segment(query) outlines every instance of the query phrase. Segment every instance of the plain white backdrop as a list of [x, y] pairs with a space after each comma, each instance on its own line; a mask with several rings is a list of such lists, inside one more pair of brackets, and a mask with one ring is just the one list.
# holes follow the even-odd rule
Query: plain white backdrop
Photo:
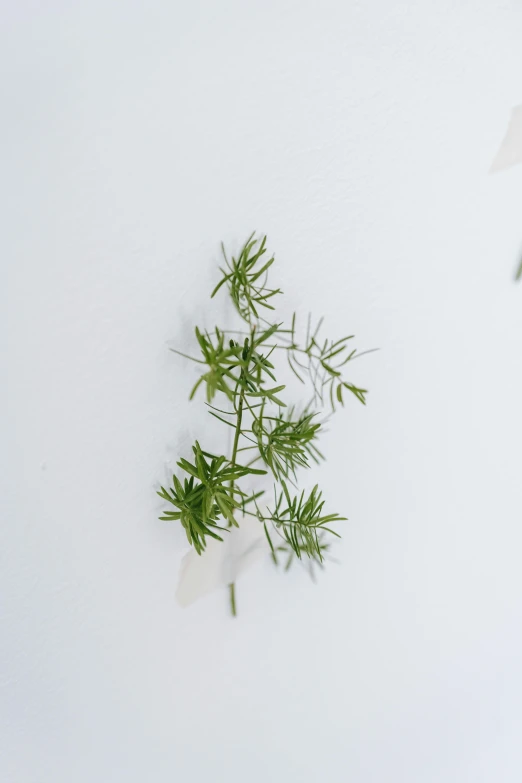
[[[522, 628], [521, 511], [522, 290], [512, 279], [522, 241], [522, 168], [487, 176], [514, 105], [522, 101], [522, 8], [519, 0], [354, 1], [332, 0], [81, 2], [2, 2], [1, 86], [3, 341], [0, 591], [0, 778], [7, 783], [277, 782], [424, 783], [518, 783], [522, 778]], [[173, 600], [185, 542], [178, 528], [156, 521], [161, 506], [154, 490], [194, 438], [220, 434], [204, 417], [202, 400], [187, 403], [194, 370], [167, 350], [169, 340], [188, 348], [194, 323], [209, 327], [232, 318], [223, 298], [210, 304], [221, 240], [236, 249], [253, 228], [268, 234], [287, 308], [324, 314], [330, 335], [357, 334], [357, 347], [381, 349], [358, 363], [353, 378], [370, 389], [368, 407], [349, 404], [321, 443], [329, 461], [314, 473], [335, 509], [349, 516], [335, 565], [314, 586], [303, 573], [277, 574], [268, 561], [253, 569], [238, 585], [239, 619], [229, 619], [225, 593], [219, 592], [182, 611]]]

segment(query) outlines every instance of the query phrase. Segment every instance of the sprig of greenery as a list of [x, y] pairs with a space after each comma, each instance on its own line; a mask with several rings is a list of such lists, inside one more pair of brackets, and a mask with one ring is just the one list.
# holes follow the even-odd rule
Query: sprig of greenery
[[[237, 493], [226, 486], [230, 481], [233, 487], [236, 480], [250, 474], [264, 475], [266, 471], [238, 465], [228, 460], [223, 456], [219, 456], [203, 451], [197, 441], [192, 448], [194, 455], [194, 463], [181, 458], [176, 464], [191, 477], [182, 482], [173, 474], [173, 486], [167, 489], [162, 487], [158, 494], [178, 510], [166, 511], [160, 519], [168, 521], [180, 520], [185, 530], [189, 543], [193, 545], [198, 554], [202, 554], [206, 545], [206, 535], [221, 541], [224, 540], [214, 531], [227, 529], [217, 525], [220, 518], [226, 519], [231, 526], [239, 526], [233, 515], [238, 508], [245, 509], [246, 498], [242, 492]], [[241, 501], [236, 500], [236, 494], [240, 495]]]
[[255, 239], [255, 232], [253, 232], [244, 245], [237, 259], [232, 256], [229, 262], [225, 249], [222, 243], [222, 250], [226, 265], [226, 269], [221, 269], [223, 276], [211, 294], [212, 299], [223, 285], [227, 284], [231, 298], [239, 314], [247, 323], [252, 324], [252, 318], [259, 318], [258, 308], [263, 307], [274, 311], [274, 307], [268, 300], [280, 293], [280, 289], [269, 289], [266, 284], [269, 269], [275, 260], [274, 256], [260, 265], [258, 263], [266, 252], [266, 235], [260, 240]]
[[340, 538], [338, 533], [330, 528], [330, 524], [347, 520], [337, 514], [323, 514], [324, 501], [317, 484], [306, 497], [304, 489], [299, 496], [291, 497], [286, 482], [281, 480], [282, 491], [275, 491], [275, 506], [273, 512], [269, 509], [266, 517], [258, 510], [258, 516], [265, 525], [265, 531], [272, 550], [274, 549], [266, 524], [267, 519], [274, 524], [275, 529], [285, 540], [298, 559], [304, 556], [313, 558], [323, 563], [323, 547], [318, 534], [329, 533]]
[[252, 432], [257, 440], [257, 448], [262, 459], [272, 472], [275, 479], [279, 481], [292, 475], [295, 479], [297, 468], [308, 468], [310, 458], [317, 463], [324, 458], [314, 442], [318, 436], [321, 424], [317, 419], [317, 412], [306, 412], [295, 418], [294, 407], [290, 408], [287, 414], [280, 410], [275, 416], [265, 415], [265, 405], [264, 401], [252, 425]]
[[[302, 558], [297, 558], [292, 548], [285, 541], [280, 542], [278, 546], [271, 548], [272, 559], [276, 566], [281, 564], [281, 558], [285, 558], [284, 569], [287, 572], [295, 561], [306, 567], [313, 581], [316, 581], [316, 569], [324, 570], [326, 559], [333, 560], [329, 555], [329, 551], [331, 547], [327, 533], [319, 533], [317, 539], [320, 552], [319, 556], [316, 555], [315, 550], [306, 551], [306, 559]], [[273, 543], [269, 540], [269, 544]]]
[[366, 404], [366, 398], [367, 390], [360, 388], [343, 378], [342, 368], [355, 358], [362, 355], [355, 349], [350, 349], [350, 341], [354, 339], [354, 335], [349, 335], [335, 341], [327, 338], [323, 340], [320, 336], [324, 318], [320, 318], [313, 330], [311, 316], [308, 317], [305, 341], [303, 345], [299, 344], [296, 331], [296, 323], [297, 317], [294, 312], [290, 330], [290, 342], [286, 347], [289, 367], [299, 380], [303, 382], [303, 374], [307, 375], [311, 382], [313, 389], [312, 403], [323, 406], [328, 398], [333, 412], [335, 409], [335, 401], [344, 406], [343, 388], [355, 396], [362, 404]]
[[203, 358], [197, 359], [175, 350], [173, 351], [200, 364], [205, 364], [209, 368], [202, 374], [191, 391], [190, 400], [194, 397], [197, 390], [202, 383], [206, 384], [207, 401], [211, 402], [217, 392], [222, 392], [233, 403], [240, 387], [244, 389], [245, 395], [252, 398], [267, 399], [281, 406], [285, 406], [284, 402], [275, 395], [284, 389], [284, 384], [267, 389], [264, 385], [266, 376], [275, 383], [274, 366], [268, 359], [273, 349], [264, 354], [258, 350], [279, 328], [278, 323], [274, 325], [258, 334], [254, 325], [242, 343], [231, 339], [225, 348], [225, 334], [216, 327], [215, 338], [206, 331], [202, 332], [196, 326], [195, 333]]
[[[161, 520], [180, 520], [190, 543], [201, 556], [204, 552], [208, 537], [223, 541], [223, 536], [239, 525], [242, 515], [252, 515], [264, 528], [274, 562], [280, 563], [278, 555], [284, 554], [287, 569], [294, 560], [308, 562], [312, 574], [314, 564], [322, 568], [329, 545], [328, 536], [340, 536], [331, 526], [346, 519], [335, 513], [325, 513], [323, 496], [317, 485], [308, 493], [290, 494], [288, 483], [296, 485], [298, 471], [324, 459], [316, 444], [323, 424], [318, 415], [328, 400], [333, 413], [337, 403], [344, 405], [344, 389], [365, 405], [367, 392], [344, 377], [345, 367], [360, 354], [350, 347], [353, 334], [335, 341], [321, 338], [322, 318], [312, 330], [312, 320], [309, 316], [304, 341], [298, 340], [295, 313], [288, 329], [280, 322], [270, 323], [262, 313], [274, 310], [273, 298], [282, 291], [268, 286], [268, 273], [275, 260], [273, 254], [267, 261], [266, 236], [257, 239], [253, 233], [243, 246], [237, 259], [233, 255], [229, 260], [223, 247], [225, 265], [212, 296], [225, 286], [247, 329], [229, 333], [216, 327], [213, 332], [194, 328], [200, 356], [185, 356], [204, 368], [190, 394], [190, 399], [204, 386], [209, 414], [234, 430], [231, 457], [204, 452], [197, 441], [193, 447], [193, 462], [181, 458], [177, 464], [186, 477], [173, 476], [171, 488], [161, 487], [160, 497], [170, 505]], [[301, 382], [311, 384], [312, 398], [299, 415], [294, 405], [287, 405], [284, 385], [278, 381], [277, 356], [285, 353], [289, 367]], [[269, 473], [275, 479], [273, 508], [264, 505], [264, 492], [245, 488], [244, 481], [249, 477]], [[236, 613], [235, 587], [232, 583], [229, 588], [232, 613]], [[248, 459], [246, 466], [238, 463], [240, 453]], [[212, 404], [219, 395], [225, 407]], [[263, 468], [251, 467], [259, 461]]]

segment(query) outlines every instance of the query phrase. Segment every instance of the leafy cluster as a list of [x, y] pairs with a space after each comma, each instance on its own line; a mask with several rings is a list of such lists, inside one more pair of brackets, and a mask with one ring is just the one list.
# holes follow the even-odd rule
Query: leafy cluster
[[218, 391], [222, 393], [233, 403], [239, 387], [244, 388], [246, 396], [269, 400], [282, 406], [286, 405], [275, 395], [285, 387], [281, 385], [270, 388], [263, 386], [265, 374], [270, 380], [277, 382], [273, 373], [274, 365], [267, 359], [272, 350], [265, 354], [259, 350], [277, 330], [279, 325], [274, 325], [258, 333], [253, 326], [242, 343], [230, 338], [225, 346], [226, 339], [225, 334], [216, 327], [214, 335], [206, 331], [202, 332], [196, 327], [195, 334], [204, 359], [191, 359], [208, 367], [196, 383], [191, 392], [190, 399], [192, 399], [200, 385], [205, 383], [207, 402], [211, 402]]
[[299, 416], [294, 415], [294, 407], [290, 408], [286, 414], [280, 410], [275, 416], [265, 415], [265, 404], [264, 401], [252, 423], [252, 434], [256, 437], [258, 450], [262, 460], [269, 467], [277, 481], [293, 476], [295, 480], [297, 468], [307, 468], [310, 464], [310, 458], [317, 463], [323, 456], [315, 444], [322, 423], [317, 420], [317, 412], [305, 412]]
[[[254, 319], [259, 319], [259, 308], [263, 307], [272, 310], [273, 306], [268, 300], [280, 293], [280, 289], [271, 289], [266, 286], [268, 271], [275, 259], [273, 255], [267, 262], [262, 258], [266, 252], [266, 235], [259, 241], [255, 239], [255, 232], [248, 238], [237, 259], [233, 257], [229, 260], [222, 244], [222, 250], [226, 268], [221, 270], [223, 277], [212, 292], [212, 298], [224, 284], [228, 285], [230, 296], [240, 316], [250, 325]], [[258, 262], [262, 259], [262, 263], [258, 267]]]
[[362, 404], [366, 403], [366, 391], [343, 378], [343, 368], [357, 356], [362, 356], [356, 349], [349, 350], [350, 340], [354, 339], [354, 335], [346, 336], [336, 341], [319, 338], [324, 318], [320, 319], [312, 331], [312, 316], [308, 317], [306, 334], [304, 345], [300, 345], [296, 337], [296, 316], [294, 312], [290, 332], [290, 342], [287, 346], [287, 357], [290, 368], [299, 380], [303, 382], [303, 374], [308, 376], [312, 384], [313, 390], [313, 404], [323, 406], [328, 399], [334, 412], [336, 401], [344, 405], [343, 388], [353, 394]]
[[[189, 542], [200, 555], [206, 546], [205, 537], [209, 536], [218, 540], [224, 540], [215, 531], [224, 529], [217, 524], [220, 516], [232, 526], [239, 526], [233, 514], [238, 509], [245, 509], [246, 499], [242, 492], [235, 487], [235, 481], [249, 474], [265, 475], [266, 471], [233, 464], [223, 456], [218, 457], [202, 450], [197, 440], [193, 447], [194, 459], [193, 463], [181, 458], [177, 464], [190, 478], [185, 478], [183, 483], [174, 475], [172, 488], [168, 489], [162, 487], [158, 494], [178, 510], [166, 511], [160, 519], [168, 521], [180, 520], [185, 530]], [[232, 490], [226, 485], [232, 482]], [[256, 500], [254, 495], [250, 500]]]
[[[202, 371], [190, 394], [192, 400], [200, 386], [204, 387], [209, 413], [234, 431], [231, 457], [214, 455], [202, 450], [197, 441], [193, 448], [193, 462], [180, 458], [178, 465], [185, 475], [183, 479], [173, 476], [172, 485], [158, 493], [169, 505], [161, 520], [180, 520], [190, 543], [200, 555], [204, 552], [208, 537], [219, 540], [246, 515], [254, 516], [264, 528], [274, 562], [279, 563], [278, 554], [286, 554], [286, 568], [295, 560], [322, 565], [329, 545], [327, 536], [339, 534], [330, 527], [346, 518], [325, 511], [322, 495], [317, 485], [307, 494], [303, 491], [292, 494], [288, 484], [297, 488], [298, 472], [323, 459], [316, 442], [324, 425], [319, 413], [328, 402], [333, 413], [337, 403], [343, 405], [345, 389], [364, 405], [367, 393], [345, 377], [346, 366], [360, 354], [351, 348], [352, 335], [335, 340], [321, 338], [322, 318], [312, 330], [312, 320], [309, 316], [304, 341], [298, 338], [295, 313], [288, 329], [283, 323], [270, 321], [264, 316], [275, 309], [274, 299], [282, 290], [268, 287], [268, 273], [274, 262], [274, 255], [266, 260], [266, 237], [258, 239], [252, 234], [236, 257], [228, 258], [223, 247], [225, 265], [212, 296], [225, 286], [244, 324], [242, 332], [228, 332], [217, 327], [212, 332], [194, 328], [200, 355], [188, 358], [202, 366]], [[285, 385], [278, 382], [277, 356], [285, 354], [289, 367], [301, 383], [309, 384], [312, 396], [300, 413], [285, 401]], [[268, 474], [274, 479], [274, 502], [271, 508], [264, 502], [264, 492], [244, 487], [247, 476]], [[235, 614], [235, 592], [231, 584], [231, 606]], [[247, 465], [238, 464], [239, 454], [247, 458]], [[213, 402], [219, 396], [224, 403], [218, 407]]]
[[[306, 498], [304, 490], [299, 496], [290, 496], [286, 482], [282, 479], [281, 484], [282, 490], [275, 493], [275, 506], [269, 517], [275, 528], [282, 536], [296, 557], [300, 559], [304, 556], [323, 562], [323, 534], [328, 532], [340, 538], [338, 533], [328, 527], [329, 524], [347, 520], [337, 514], [323, 514], [324, 501], [317, 484]], [[275, 554], [274, 547], [264, 519], [265, 531], [273, 554]]]

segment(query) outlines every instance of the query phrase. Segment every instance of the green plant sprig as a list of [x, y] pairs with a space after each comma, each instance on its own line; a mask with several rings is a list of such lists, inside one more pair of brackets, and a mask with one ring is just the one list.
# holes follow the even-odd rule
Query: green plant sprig
[[[344, 389], [365, 405], [367, 393], [344, 376], [347, 365], [362, 353], [350, 348], [353, 334], [334, 341], [320, 338], [323, 318], [312, 328], [312, 319], [309, 315], [304, 340], [298, 340], [295, 313], [288, 329], [281, 323], [268, 321], [263, 313], [275, 310], [274, 300], [282, 291], [268, 286], [268, 274], [276, 259], [272, 254], [267, 261], [266, 236], [257, 239], [253, 233], [243, 246], [237, 258], [228, 258], [222, 245], [225, 264], [211, 297], [226, 286], [233, 304], [247, 328], [233, 332], [216, 328], [211, 332], [194, 327], [200, 355], [195, 357], [175, 351], [205, 368], [190, 392], [191, 400], [202, 385], [205, 389], [208, 412], [233, 430], [233, 443], [230, 457], [212, 454], [203, 450], [197, 441], [193, 447], [193, 461], [181, 458], [177, 464], [185, 477], [172, 476], [172, 487], [162, 488], [158, 493], [169, 505], [160, 519], [181, 521], [189, 542], [199, 555], [204, 555], [208, 537], [222, 542], [244, 515], [252, 516], [263, 526], [274, 563], [279, 564], [281, 555], [285, 556], [287, 569], [294, 560], [308, 562], [312, 576], [314, 564], [322, 568], [329, 548], [328, 536], [340, 536], [330, 525], [345, 521], [345, 517], [324, 511], [325, 502], [317, 485], [307, 494], [303, 491], [291, 496], [288, 483], [297, 487], [298, 472], [324, 459], [316, 443], [325, 422], [318, 417], [327, 400], [333, 413], [337, 404], [344, 405]], [[312, 396], [300, 413], [284, 399], [286, 386], [277, 380], [276, 354], [285, 352], [289, 367], [300, 382], [310, 384]], [[274, 505], [264, 505], [264, 491], [247, 488], [246, 480], [269, 473], [274, 481]], [[231, 613], [236, 614], [235, 584], [229, 585]], [[218, 395], [224, 400], [225, 406], [213, 404]]]

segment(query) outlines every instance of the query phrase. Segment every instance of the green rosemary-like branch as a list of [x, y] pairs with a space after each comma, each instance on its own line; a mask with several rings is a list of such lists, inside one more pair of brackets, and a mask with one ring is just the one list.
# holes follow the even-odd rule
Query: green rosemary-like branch
[[290, 341], [286, 346], [288, 364], [295, 376], [303, 382], [303, 373], [309, 376], [313, 389], [313, 404], [324, 405], [327, 398], [330, 403], [332, 411], [335, 411], [335, 401], [344, 406], [343, 390], [345, 389], [356, 397], [362, 404], [366, 404], [366, 398], [367, 390], [360, 388], [343, 378], [343, 368], [351, 361], [362, 354], [355, 349], [350, 349], [351, 341], [355, 336], [349, 335], [335, 341], [327, 338], [323, 340], [320, 336], [324, 318], [320, 318], [313, 330], [311, 316], [308, 317], [305, 341], [303, 345], [299, 344], [296, 333], [296, 314], [294, 313], [289, 333]]
[[[197, 441], [193, 447], [194, 459], [193, 463], [181, 458], [177, 464], [190, 478], [185, 477], [183, 484], [177, 476], [173, 474], [173, 486], [167, 489], [163, 487], [157, 494], [173, 506], [177, 511], [168, 510], [159, 518], [166, 521], [180, 520], [185, 530], [189, 543], [193, 545], [198, 554], [202, 554], [206, 545], [206, 536], [222, 541], [222, 537], [214, 531], [219, 530], [227, 530], [218, 524], [220, 519], [228, 521], [229, 525], [239, 526], [234, 517], [234, 510], [244, 506], [244, 500], [238, 501], [235, 496], [233, 481], [249, 474], [263, 475], [266, 471], [238, 465], [222, 456], [218, 457], [203, 451]], [[232, 481], [231, 489], [226, 485]]]
[[[247, 323], [252, 324], [252, 318], [259, 318], [258, 311], [261, 306], [273, 311], [273, 306], [268, 300], [280, 293], [280, 289], [269, 289], [266, 284], [269, 270], [275, 259], [273, 255], [267, 262], [262, 258], [266, 251], [266, 235], [260, 240], [255, 239], [255, 231], [246, 241], [237, 259], [232, 256], [229, 262], [223, 244], [222, 250], [226, 265], [226, 269], [221, 269], [223, 276], [211, 294], [211, 299], [223, 285], [228, 284], [230, 296], [239, 314]], [[262, 264], [258, 263], [262, 259]]]
[[277, 533], [283, 537], [298, 559], [304, 556], [311, 557], [323, 562], [323, 548], [319, 538], [320, 533], [330, 533], [336, 537], [340, 537], [338, 533], [331, 529], [328, 525], [347, 519], [336, 514], [323, 514], [324, 501], [317, 485], [312, 490], [307, 497], [303, 490], [299, 496], [291, 497], [286, 483], [283, 479], [280, 483], [283, 490], [275, 492], [275, 506], [273, 511], [268, 510], [268, 515], [264, 516], [259, 512], [259, 518], [265, 523], [265, 529], [272, 551], [275, 551], [266, 526], [266, 520], [272, 522]]
[[292, 475], [295, 480], [297, 468], [308, 468], [310, 458], [317, 463], [324, 458], [314, 442], [318, 436], [321, 424], [317, 419], [317, 412], [305, 412], [296, 418], [294, 406], [290, 408], [286, 414], [280, 410], [275, 416], [265, 415], [265, 405], [264, 401], [252, 425], [252, 432], [257, 440], [257, 448], [262, 459], [272, 472], [275, 479], [279, 481]]
[[275, 324], [257, 334], [255, 326], [251, 327], [249, 334], [242, 344], [231, 339], [225, 348], [225, 334], [216, 327], [214, 337], [207, 332], [201, 332], [197, 326], [195, 330], [196, 338], [202, 353], [202, 359], [180, 354], [200, 364], [205, 364], [208, 368], [200, 377], [191, 391], [190, 400], [194, 397], [197, 390], [201, 384], [206, 383], [206, 394], [208, 403], [212, 401], [216, 393], [221, 392], [233, 403], [239, 389], [244, 389], [244, 395], [265, 399], [282, 406], [286, 404], [275, 395], [286, 387], [280, 384], [270, 388], [263, 385], [266, 381], [265, 375], [275, 383], [274, 366], [268, 358], [273, 349], [264, 354], [258, 350], [279, 328], [279, 324]]
[[[329, 544], [328, 537], [340, 535], [330, 526], [346, 520], [337, 513], [324, 513], [324, 501], [317, 485], [308, 493], [289, 494], [288, 483], [297, 485], [299, 472], [324, 459], [316, 444], [322, 427], [319, 413], [328, 401], [333, 413], [337, 403], [344, 405], [344, 390], [365, 405], [367, 392], [344, 377], [346, 366], [361, 354], [351, 348], [352, 335], [334, 341], [320, 338], [322, 319], [313, 327], [309, 316], [304, 341], [298, 340], [295, 313], [289, 329], [277, 321], [271, 324], [263, 313], [274, 310], [273, 299], [282, 290], [268, 287], [268, 273], [274, 263], [274, 255], [267, 259], [266, 236], [257, 239], [252, 233], [236, 258], [223, 252], [225, 264], [212, 296], [225, 287], [246, 328], [235, 332], [227, 332], [217, 327], [211, 332], [194, 328], [199, 355], [185, 357], [202, 366], [202, 372], [189, 395], [192, 400], [200, 387], [204, 387], [209, 414], [233, 430], [233, 443], [230, 457], [211, 454], [202, 450], [197, 441], [193, 447], [193, 462], [181, 458], [177, 464], [185, 478], [173, 476], [171, 488], [162, 488], [158, 494], [169, 506], [160, 519], [180, 521], [190, 544], [203, 556], [208, 537], [221, 541], [247, 515], [254, 517], [264, 529], [274, 562], [283, 554], [287, 569], [294, 560], [308, 562], [312, 575], [314, 565], [322, 567]], [[311, 385], [313, 399], [297, 414], [295, 405], [286, 404], [286, 386], [278, 381], [280, 369], [277, 358], [285, 354], [290, 368], [300, 381]], [[264, 504], [264, 491], [253, 491], [244, 481], [271, 473], [274, 483], [274, 506], [270, 508]], [[235, 584], [229, 587], [232, 615], [236, 614]], [[217, 396], [224, 402], [213, 404]], [[238, 464], [239, 455], [246, 464]]]

